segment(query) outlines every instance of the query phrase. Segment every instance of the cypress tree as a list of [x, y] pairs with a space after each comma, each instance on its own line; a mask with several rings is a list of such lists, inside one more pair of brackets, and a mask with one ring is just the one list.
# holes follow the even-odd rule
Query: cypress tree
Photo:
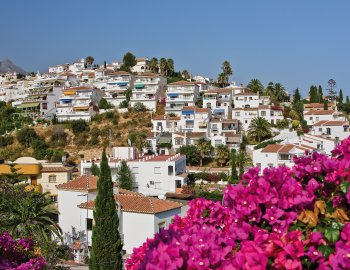
[[323, 92], [322, 87], [323, 86], [319, 85], [318, 90], [319, 102], [323, 102]]
[[343, 103], [343, 93], [341, 88], [339, 92], [338, 102], [341, 104]]
[[346, 96], [346, 103], [349, 104], [350, 104], [350, 101], [349, 96]]
[[233, 184], [237, 183], [238, 181], [237, 163], [236, 158], [236, 151], [237, 150], [233, 149], [231, 151], [231, 179], [230, 183]]
[[323, 107], [325, 107], [322, 109], [327, 110], [328, 110], [328, 102], [329, 101], [325, 100], [324, 101]]
[[111, 177], [111, 171], [108, 165], [106, 154], [104, 149], [102, 156], [102, 159], [100, 165], [100, 173], [97, 185], [97, 193], [93, 215], [95, 223], [92, 234], [92, 245], [91, 256], [89, 262], [89, 270], [122, 270], [122, 243], [119, 232], [119, 219], [113, 192], [113, 185]]
[[293, 103], [295, 103], [301, 100], [301, 96], [298, 87], [295, 91], [294, 95], [293, 96]]
[[125, 160], [124, 160], [120, 162], [122, 163], [121, 164], [118, 169], [118, 175], [117, 180], [119, 184], [119, 187], [125, 189], [133, 191], [133, 184], [132, 173]]
[[310, 88], [309, 94], [310, 98], [310, 102], [312, 103], [317, 102], [319, 102], [318, 92], [317, 87], [312, 85]]

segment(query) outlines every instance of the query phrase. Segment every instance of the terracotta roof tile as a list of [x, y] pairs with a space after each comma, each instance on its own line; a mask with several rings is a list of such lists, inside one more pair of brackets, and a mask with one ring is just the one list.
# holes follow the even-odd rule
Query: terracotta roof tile
[[335, 113], [335, 111], [333, 110], [313, 110], [309, 111], [303, 115], [329, 115]]
[[97, 188], [97, 183], [98, 177], [96, 176], [88, 175], [90, 176], [84, 175], [77, 178], [66, 183], [61, 184], [56, 186], [58, 189], [65, 190], [72, 190], [87, 191], [96, 190]]
[[54, 167], [42, 167], [41, 172], [68, 172], [74, 169], [72, 168], [61, 166], [56, 166]]
[[348, 125], [350, 124], [346, 121], [320, 121], [313, 125], [316, 126], [339, 126]]
[[[121, 210], [124, 212], [130, 212], [150, 214], [154, 214], [163, 212], [182, 207], [183, 205], [179, 203], [167, 200], [163, 200], [151, 197], [141, 195], [127, 194], [119, 194], [115, 196], [115, 200], [119, 202], [121, 206]], [[93, 209], [95, 205], [95, 201], [88, 201], [90, 202], [80, 204], [78, 207], [82, 208], [86, 208]]]
[[167, 84], [170, 86], [185, 85], [193, 86], [193, 85], [197, 84], [196, 82], [180, 81], [171, 83]]

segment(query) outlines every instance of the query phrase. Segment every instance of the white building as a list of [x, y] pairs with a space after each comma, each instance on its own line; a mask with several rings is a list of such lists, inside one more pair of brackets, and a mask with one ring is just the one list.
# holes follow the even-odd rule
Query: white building
[[166, 85], [166, 78], [160, 75], [151, 73], [148, 73], [136, 75], [135, 76], [134, 86], [132, 90], [131, 104], [132, 108], [136, 103], [141, 103], [146, 106], [148, 110], [154, 111], [156, 110], [156, 106], [161, 92], [165, 91]]
[[259, 94], [258, 93], [246, 92], [242, 92], [240, 93], [234, 94], [232, 100], [233, 98], [233, 104], [234, 108], [254, 108], [258, 107], [261, 103], [259, 98]]
[[69, 71], [70, 71], [75, 74], [80, 74], [85, 67], [85, 59], [81, 58], [83, 59], [81, 59], [77, 61], [72, 64], [69, 65]]
[[111, 104], [118, 107], [122, 101], [126, 100], [125, 92], [128, 88], [132, 89], [134, 85], [134, 75], [132, 75], [127, 72], [121, 71], [116, 71], [118, 72], [109, 73], [106, 75], [99, 76], [97, 81], [93, 84], [95, 87], [100, 88], [103, 93], [103, 98], [107, 100]]
[[[111, 169], [112, 177], [115, 181], [117, 177], [117, 170], [122, 160], [126, 160], [127, 164], [133, 173], [134, 181], [134, 190], [145, 195], [159, 196], [161, 197], [168, 192], [176, 192], [176, 188], [181, 188], [186, 183], [187, 178], [182, 175], [186, 172], [186, 156], [178, 154], [174, 155], [147, 155], [136, 157], [136, 150], [132, 147], [113, 147], [113, 156], [109, 158], [109, 165]], [[81, 174], [89, 174], [92, 163], [94, 162], [99, 166], [99, 159], [93, 160], [85, 160], [81, 162]]]
[[[172, 221], [175, 215], [180, 215], [182, 204], [166, 200], [162, 200], [144, 196], [138, 193], [116, 188], [114, 190], [116, 202], [118, 208], [119, 226], [119, 230], [123, 243], [123, 249], [126, 254], [131, 254], [133, 249], [140, 246], [148, 238], [152, 237], [162, 229], [167, 227]], [[73, 227], [78, 231], [84, 231], [89, 247], [91, 243], [92, 230], [94, 222], [93, 217], [93, 210], [97, 193], [97, 184], [98, 178], [94, 176], [82, 176], [65, 184], [58, 185], [59, 195], [58, 206], [60, 214], [59, 217], [59, 225], [64, 234], [71, 233]]]
[[199, 94], [199, 85], [194, 82], [180, 81], [179, 82], [169, 83], [166, 93], [166, 106], [165, 110], [166, 114], [173, 113], [177, 115], [180, 115], [183, 107], [188, 106], [195, 106], [196, 101], [198, 100]]
[[91, 87], [85, 86], [81, 86], [79, 87], [67, 88], [62, 91], [62, 94], [59, 99], [59, 103], [57, 106], [56, 113], [58, 121], [71, 121], [81, 119], [87, 121], [91, 121], [91, 118], [97, 114], [97, 105], [101, 98], [101, 94], [99, 90]]
[[65, 72], [68, 68], [69, 64], [59, 64], [61, 65], [52, 66], [48, 68], [48, 72], [51, 73], [61, 73]]
[[204, 132], [208, 135], [209, 128], [209, 124], [211, 117], [211, 110], [207, 108], [199, 108], [195, 106], [184, 106], [181, 111], [180, 126], [180, 131], [195, 132]]
[[136, 65], [131, 68], [131, 71], [134, 73], [145, 73], [150, 72], [149, 67], [149, 62], [148, 58], [136, 58]]
[[337, 111], [331, 110], [311, 110], [306, 113], [304, 113], [304, 118], [307, 122], [307, 124], [310, 128], [311, 127], [316, 123], [320, 121], [332, 121], [336, 120], [340, 121], [344, 121], [346, 120], [342, 113]]
[[180, 120], [181, 118], [177, 116], [161, 115], [154, 115], [152, 118], [151, 123], [152, 121], [152, 132], [157, 132], [155, 133], [164, 132], [175, 132], [180, 130]]
[[311, 132], [312, 134], [321, 136], [334, 139], [339, 138], [337, 139], [342, 140], [350, 136], [349, 123], [348, 121], [320, 121], [314, 124]]
[[232, 89], [227, 89], [223, 89], [213, 90], [209, 90], [203, 93], [203, 107], [205, 108], [209, 108], [212, 110], [212, 114], [213, 118], [231, 118], [232, 110]]

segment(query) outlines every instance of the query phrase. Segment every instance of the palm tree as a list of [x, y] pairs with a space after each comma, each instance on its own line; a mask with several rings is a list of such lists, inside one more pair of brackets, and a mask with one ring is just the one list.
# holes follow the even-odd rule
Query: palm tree
[[11, 200], [11, 205], [9, 205], [5, 214], [6, 218], [3, 225], [14, 235], [20, 237], [29, 237], [35, 239], [43, 239], [48, 240], [53, 235], [61, 238], [61, 230], [54, 219], [58, 216], [59, 212], [53, 207], [53, 203], [47, 195], [47, 193], [43, 193], [32, 191], [25, 191], [24, 185], [16, 188], [13, 194], [16, 199]]
[[224, 74], [228, 77], [233, 74], [232, 68], [230, 62], [228, 61], [224, 61], [222, 65], [222, 70]]
[[226, 87], [224, 86], [228, 85], [228, 76], [223, 73], [220, 73], [218, 76], [217, 81], [218, 85], [222, 86], [220, 87]]
[[85, 58], [85, 62], [86, 62], [88, 66], [92, 66], [93, 62], [94, 62], [94, 58], [92, 56], [88, 56]]
[[167, 76], [172, 76], [175, 70], [174, 67], [174, 60], [170, 58], [168, 58], [167, 61]]
[[239, 150], [238, 155], [237, 153], [236, 159], [239, 170], [239, 179], [241, 179], [241, 178], [244, 173], [245, 168], [251, 165], [252, 165], [252, 161], [250, 156], [248, 155], [246, 151], [242, 150]]
[[181, 73], [182, 78], [186, 80], [190, 78], [190, 75], [188, 71], [187, 70], [183, 70]]
[[274, 88], [274, 95], [277, 101], [280, 102], [284, 102], [289, 101], [289, 96], [286, 91], [283, 85], [279, 83], [275, 83]]
[[199, 151], [200, 157], [200, 166], [203, 166], [203, 160], [206, 156], [210, 154], [213, 149], [213, 148], [210, 141], [205, 139], [206, 138], [201, 138], [198, 140], [197, 147]]
[[159, 67], [161, 75], [167, 75], [167, 64], [168, 64], [166, 59], [165, 58], [161, 58], [159, 62]]
[[261, 142], [263, 139], [271, 137], [272, 135], [271, 125], [265, 118], [261, 117], [257, 117], [253, 119], [252, 120], [248, 129], [248, 135], [249, 137], [253, 137], [257, 142]]
[[158, 73], [159, 70], [158, 65], [158, 59], [156, 57], [152, 57], [154, 58], [151, 58], [149, 62], [149, 66], [150, 72], [157, 73]]
[[264, 90], [264, 87], [260, 81], [261, 80], [255, 79], [253, 79], [248, 83], [247, 88], [248, 88], [255, 93], [257, 93], [262, 94]]
[[230, 157], [230, 152], [227, 146], [222, 144], [222, 145], [217, 146], [216, 151], [216, 159], [219, 164], [223, 167], [226, 164]]

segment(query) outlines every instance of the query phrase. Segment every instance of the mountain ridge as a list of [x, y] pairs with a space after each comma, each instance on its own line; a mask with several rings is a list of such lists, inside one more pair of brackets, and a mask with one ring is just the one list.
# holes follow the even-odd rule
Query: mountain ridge
[[25, 70], [18, 66], [13, 63], [10, 59], [6, 58], [0, 61], [0, 73], [14, 72], [24, 74], [28, 73]]

